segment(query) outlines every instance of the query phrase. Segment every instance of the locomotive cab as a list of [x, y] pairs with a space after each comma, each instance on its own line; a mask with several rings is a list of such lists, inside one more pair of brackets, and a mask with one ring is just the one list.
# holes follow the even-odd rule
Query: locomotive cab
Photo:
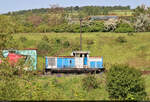
[[89, 53], [91, 52], [87, 51], [74, 51], [70, 54], [73, 55], [71, 56], [83, 58], [83, 68], [88, 68], [88, 63]]

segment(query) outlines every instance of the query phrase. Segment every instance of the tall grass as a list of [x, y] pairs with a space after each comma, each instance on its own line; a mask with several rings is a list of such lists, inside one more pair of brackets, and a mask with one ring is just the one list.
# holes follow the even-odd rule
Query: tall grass
[[[149, 70], [150, 66], [150, 50], [149, 46], [150, 46], [149, 40], [150, 38], [150, 34], [149, 32], [145, 33], [137, 33], [130, 36], [128, 34], [124, 33], [120, 34], [121, 33], [112, 33], [108, 32], [110, 33], [84, 33], [83, 36], [83, 50], [87, 50], [91, 51], [90, 56], [103, 56], [104, 62], [104, 66], [107, 70], [108, 69], [110, 68], [112, 64], [128, 64], [137, 68], [141, 70]], [[100, 87], [90, 90], [89, 91], [84, 89], [82, 82], [82, 79], [86, 76], [84, 75], [67, 75], [63, 74], [48, 76], [36, 76], [28, 80], [21, 78], [16, 78], [18, 85], [19, 86], [21, 91], [17, 91], [19, 92], [19, 97], [20, 98], [16, 97], [13, 99], [20, 100], [108, 100], [108, 94], [105, 88], [106, 84], [105, 76], [104, 72], [103, 74], [99, 74], [95, 76], [100, 80]], [[50, 45], [51, 44], [56, 47], [56, 43], [55, 41], [56, 39], [60, 39], [62, 43], [54, 49], [56, 51], [50, 51], [49, 56], [54, 55], [70, 55], [73, 49], [78, 48], [79, 46], [80, 39], [78, 38], [80, 37], [79, 33], [43, 33], [45, 34], [39, 33], [32, 33], [28, 34], [14, 34], [15, 39], [18, 41], [19, 47], [20, 49], [29, 48], [36, 48], [38, 44], [42, 39], [43, 35], [47, 35], [50, 41]], [[45, 66], [44, 61], [44, 56], [42, 56], [38, 55], [38, 70], [43, 70], [44, 66]], [[150, 99], [150, 86], [149, 88], [150, 76], [148, 75], [144, 75], [143, 77], [145, 78], [146, 84], [146, 90], [149, 97]], [[117, 38], [121, 36], [125, 38], [126, 42], [122, 43], [118, 42]], [[68, 48], [63, 48], [63, 41], [69, 41], [69, 45], [70, 44]], [[19, 40], [22, 35], [28, 39], [24, 43]], [[0, 80], [0, 85], [2, 89], [3, 86], [3, 82], [4, 81]], [[57, 49], [60, 45], [61, 47], [62, 48]], [[8, 85], [10, 84], [12, 83], [8, 83]], [[8, 99], [12, 99], [11, 97]], [[3, 98], [2, 96], [1, 99]]]
[[[149, 32], [145, 33], [136, 33], [131, 36], [126, 33], [103, 33], [99, 32], [101, 33], [83, 33], [83, 50], [87, 50], [91, 52], [90, 55], [91, 56], [103, 56], [104, 60], [104, 63], [105, 67], [109, 69], [109, 68], [111, 65], [116, 63], [121, 64], [128, 64], [137, 68], [139, 68], [142, 70], [148, 70], [150, 66], [150, 47], [149, 49], [150, 44], [149, 42], [150, 36]], [[48, 56], [52, 56], [54, 55], [58, 56], [61, 55], [68, 56], [73, 50], [77, 50], [79, 49], [80, 41], [80, 37], [79, 33], [28, 33], [30, 34], [15, 34], [15, 39], [19, 39], [22, 35], [27, 38], [27, 41], [24, 43], [20, 43], [20, 48], [28, 48], [32, 47], [36, 48], [38, 44], [44, 35], [47, 35], [51, 43], [50, 42], [50, 46], [53, 48], [48, 55]], [[121, 43], [116, 40], [120, 37], [122, 37], [126, 39], [126, 42], [122, 43]], [[66, 49], [66, 47], [63, 47], [64, 42], [68, 41], [69, 45]], [[57, 38], [61, 40], [61, 44], [60, 42], [59, 47], [56, 43]], [[39, 56], [39, 63], [43, 63], [43, 57]], [[42, 67], [41, 64], [38, 65], [40, 65], [38, 69], [41, 69], [42, 71]]]

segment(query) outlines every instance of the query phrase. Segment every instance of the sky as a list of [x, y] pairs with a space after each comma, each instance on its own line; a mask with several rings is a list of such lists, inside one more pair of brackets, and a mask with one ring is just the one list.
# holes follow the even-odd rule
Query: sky
[[49, 5], [57, 4], [62, 7], [73, 6], [88, 6], [86, 5], [92, 6], [90, 5], [97, 6], [115, 6], [119, 5], [124, 6], [130, 5], [132, 7], [130, 8], [135, 8], [140, 5], [143, 4], [147, 5], [145, 6], [150, 6], [150, 0], [0, 0], [0, 14], [9, 12], [9, 11], [11, 12], [12, 11], [25, 10], [39, 8], [48, 8], [51, 6]]

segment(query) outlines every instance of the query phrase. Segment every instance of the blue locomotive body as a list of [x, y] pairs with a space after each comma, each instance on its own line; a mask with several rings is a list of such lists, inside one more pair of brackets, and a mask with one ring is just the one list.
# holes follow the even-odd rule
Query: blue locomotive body
[[45, 67], [46, 71], [49, 70], [53, 70], [53, 71], [55, 70], [60, 71], [65, 70], [69, 71], [70, 70], [79, 70], [77, 71], [81, 70], [79, 71], [84, 70], [90, 70], [95, 71], [93, 70], [97, 71], [96, 70], [100, 71], [104, 69], [103, 66], [103, 58], [101, 57], [89, 57], [89, 52], [74, 51], [71, 55], [73, 56], [63, 56], [51, 57], [53, 56], [49, 57], [47, 56], [45, 57], [46, 65]]

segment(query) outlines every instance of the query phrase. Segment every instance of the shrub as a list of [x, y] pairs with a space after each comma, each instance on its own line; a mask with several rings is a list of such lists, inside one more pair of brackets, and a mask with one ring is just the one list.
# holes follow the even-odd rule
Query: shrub
[[89, 32], [103, 32], [104, 30], [104, 24], [102, 23], [96, 22], [92, 22], [90, 26], [90, 28]]
[[125, 37], [121, 36], [119, 36], [116, 40], [117, 42], [122, 43], [126, 43], [127, 41], [127, 39]]
[[88, 75], [82, 79], [83, 88], [87, 90], [99, 88], [100, 83], [98, 79], [97, 79], [95, 75], [92, 75], [90, 74]]
[[28, 72], [27, 72], [24, 70], [23, 69], [24, 64], [22, 62], [23, 60], [18, 62], [15, 66], [10, 65], [6, 59], [3, 59], [3, 63], [1, 64], [0, 65], [0, 77], [1, 75], [0, 80], [0, 100], [16, 100], [21, 99], [19, 98], [23, 96], [22, 92], [23, 94], [23, 89], [24, 88], [20, 87], [20, 83], [21, 81], [19, 80], [25, 80], [29, 81], [30, 77], [31, 79], [33, 75], [31, 75], [29, 76]]
[[70, 46], [70, 45], [69, 41], [65, 41], [63, 44], [64, 47], [66, 48]]
[[123, 33], [134, 32], [134, 28], [130, 25], [126, 23], [123, 23], [119, 24], [115, 31], [115, 32], [119, 33]]
[[141, 74], [139, 70], [132, 68], [128, 67], [130, 66], [124, 65], [113, 65], [110, 70], [109, 70], [107, 74], [107, 78], [106, 78], [107, 80], [106, 84], [107, 86], [107, 90], [109, 94], [109, 97], [112, 99], [118, 99], [125, 100], [125, 99], [127, 100], [132, 99], [141, 100], [145, 98], [146, 98], [146, 94], [143, 80], [141, 76]]
[[50, 28], [48, 25], [39, 25], [39, 26], [35, 28], [34, 32], [39, 32], [43, 33], [50, 32], [51, 29]]
[[56, 26], [52, 28], [52, 32], [53, 31], [57, 33], [62, 32], [67, 32], [68, 30], [69, 29], [67, 24], [63, 24], [63, 25]]
[[19, 84], [16, 79], [11, 79], [13, 80], [7, 80], [3, 81], [3, 85], [1, 82], [0, 88], [1, 92], [0, 93], [0, 100], [15, 100], [19, 99], [21, 91], [21, 88], [17, 85]]
[[42, 38], [43, 41], [49, 42], [49, 39], [47, 35], [44, 35]]
[[45, 54], [46, 52], [46, 55], [49, 51], [51, 47], [50, 47], [49, 43], [45, 42], [46, 41], [42, 41], [38, 43], [40, 44], [37, 45], [38, 50], [40, 53], [41, 55], [42, 53]]
[[87, 45], [91, 45], [94, 44], [94, 41], [90, 39], [87, 39]]
[[78, 24], [74, 24], [70, 25], [70, 26], [68, 30], [69, 32], [78, 33], [80, 32], [80, 25]]
[[109, 19], [109, 20], [104, 22], [104, 31], [106, 32], [115, 31], [116, 28], [118, 23], [118, 20], [113, 19]]
[[21, 37], [19, 38], [21, 42], [23, 42], [27, 41], [27, 38], [25, 37]]
[[57, 44], [61, 44], [61, 39], [57, 38], [56, 37], [56, 42]]
[[72, 51], [76, 51], [80, 50], [80, 44], [78, 43], [73, 43], [71, 47], [72, 47]]
[[13, 35], [8, 33], [9, 34], [0, 34], [0, 39], [1, 37], [0, 42], [0, 50], [4, 49], [8, 49], [12, 48], [17, 49], [18, 48], [18, 44], [16, 40], [14, 39]]
[[134, 35], [131, 31], [130, 33], [129, 31], [128, 36], [134, 36]]
[[[62, 25], [56, 26], [52, 28], [52, 31], [57, 32], [68, 32], [79, 33], [80, 31], [80, 24], [64, 24]], [[82, 25], [82, 32], [97, 32], [105, 30], [104, 29], [104, 24], [100, 22], [101, 23], [97, 22], [91, 22], [89, 23], [85, 22], [87, 23], [83, 22]]]

